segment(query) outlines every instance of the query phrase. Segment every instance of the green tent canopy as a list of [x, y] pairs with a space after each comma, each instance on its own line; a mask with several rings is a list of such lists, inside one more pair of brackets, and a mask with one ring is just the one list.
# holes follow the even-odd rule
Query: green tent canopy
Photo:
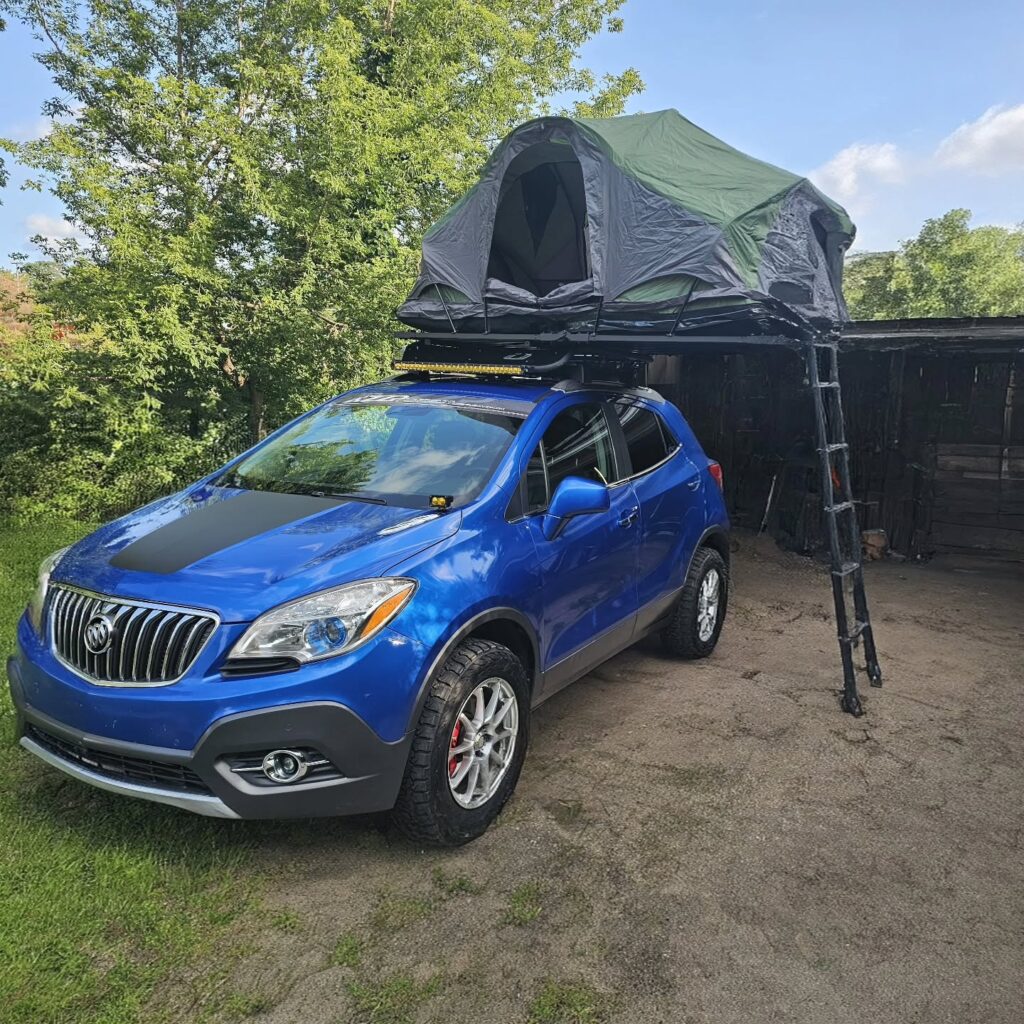
[[620, 330], [664, 330], [664, 322], [683, 323], [718, 309], [768, 308], [804, 325], [831, 326], [847, 319], [841, 288], [843, 254], [856, 230], [846, 212], [804, 178], [740, 153], [671, 110], [605, 119], [540, 118], [521, 125], [501, 142], [484, 168], [477, 184], [425, 235], [419, 279], [397, 316], [406, 323], [427, 330], [531, 331], [613, 324]]

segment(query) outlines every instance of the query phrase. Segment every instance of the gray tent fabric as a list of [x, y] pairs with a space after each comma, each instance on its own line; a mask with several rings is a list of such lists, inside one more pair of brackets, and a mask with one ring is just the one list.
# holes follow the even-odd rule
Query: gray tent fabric
[[517, 128], [496, 148], [475, 185], [424, 237], [420, 273], [410, 297], [397, 312], [401, 321], [428, 330], [543, 330], [598, 320], [640, 330], [683, 309], [693, 317], [722, 305], [766, 304], [805, 325], [836, 325], [847, 319], [841, 286], [843, 254], [856, 231], [846, 212], [805, 179], [743, 154], [670, 110], [608, 119], [537, 118]]

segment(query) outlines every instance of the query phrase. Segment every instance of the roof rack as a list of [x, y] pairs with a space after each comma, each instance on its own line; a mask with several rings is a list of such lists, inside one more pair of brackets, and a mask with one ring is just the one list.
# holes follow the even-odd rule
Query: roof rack
[[653, 325], [648, 329], [629, 332], [596, 329], [543, 331], [530, 333], [406, 331], [396, 333], [395, 338], [408, 343], [402, 358], [394, 363], [396, 370], [412, 373], [452, 373], [499, 377], [528, 377], [548, 379], [570, 376], [582, 383], [605, 382], [634, 386], [645, 384], [647, 366], [656, 355], [707, 352], [727, 353], [767, 346], [801, 351], [815, 339], [822, 337], [791, 322], [769, 315], [746, 319], [742, 324], [747, 333], [734, 333], [739, 323], [726, 313], [688, 322], [681, 332], [677, 320], [666, 333]]
[[572, 336], [504, 336], [499, 344], [492, 338], [485, 341], [469, 335], [461, 336], [459, 344], [452, 344], [450, 336], [412, 334], [398, 337], [411, 340], [402, 357], [394, 362], [394, 370], [417, 375], [451, 374], [506, 378], [511, 377], [532, 378], [559, 382], [569, 380], [582, 384], [597, 383], [612, 383], [622, 386], [642, 386], [646, 384], [647, 367], [654, 354], [620, 351], [598, 354], [584, 346], [578, 347]]

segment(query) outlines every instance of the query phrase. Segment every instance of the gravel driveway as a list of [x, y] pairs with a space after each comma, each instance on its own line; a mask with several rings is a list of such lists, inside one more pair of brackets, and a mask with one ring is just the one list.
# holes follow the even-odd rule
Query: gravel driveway
[[[856, 721], [837, 710], [838, 658], [825, 568], [742, 535], [734, 559], [734, 596], [719, 650], [705, 663], [685, 664], [666, 658], [654, 642], [625, 653], [554, 698], [535, 715], [532, 747], [516, 797], [491, 833], [458, 852], [420, 851], [387, 836], [375, 820], [252, 825], [272, 887], [272, 910], [258, 936], [247, 935], [224, 984], [234, 992], [235, 1017], [267, 1022], [623, 1022], [759, 1022], [1020, 1024], [1024, 999], [1024, 566], [995, 564], [870, 565], [867, 580], [886, 687], [865, 692], [868, 715]], [[187, 983], [165, 995], [185, 1020], [195, 1017]]]

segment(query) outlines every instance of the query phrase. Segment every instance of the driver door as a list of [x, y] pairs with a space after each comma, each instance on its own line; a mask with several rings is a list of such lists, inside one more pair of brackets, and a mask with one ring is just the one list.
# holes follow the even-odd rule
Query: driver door
[[630, 484], [609, 489], [611, 507], [607, 512], [579, 516], [569, 520], [557, 537], [548, 541], [542, 529], [544, 511], [560, 482], [571, 475], [605, 483], [616, 479], [615, 452], [604, 409], [600, 403], [580, 403], [560, 411], [547, 428], [526, 472], [526, 517], [539, 559], [543, 586], [541, 657], [545, 673], [544, 694], [548, 695], [607, 659], [630, 642], [638, 608], [639, 506]]

